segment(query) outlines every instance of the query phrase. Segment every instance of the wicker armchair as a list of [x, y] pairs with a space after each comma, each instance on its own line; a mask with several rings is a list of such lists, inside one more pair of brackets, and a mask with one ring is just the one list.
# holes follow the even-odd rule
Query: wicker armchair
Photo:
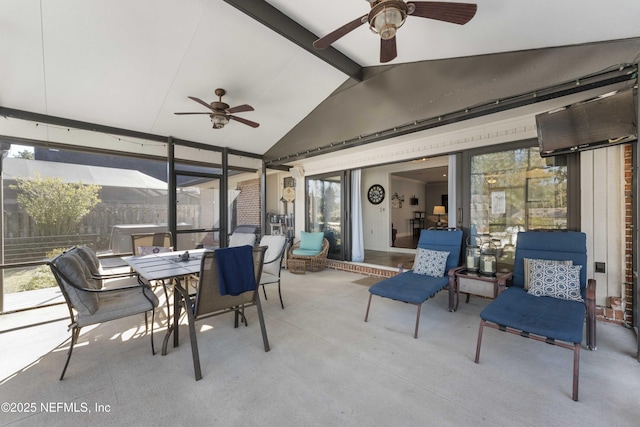
[[329, 247], [329, 241], [324, 237], [321, 251], [317, 254], [312, 256], [306, 255], [297, 255], [293, 253], [300, 248], [300, 243], [299, 241], [290, 247], [288, 251], [287, 264], [290, 272], [296, 274], [305, 274], [306, 269], [313, 272], [321, 271], [325, 268]]

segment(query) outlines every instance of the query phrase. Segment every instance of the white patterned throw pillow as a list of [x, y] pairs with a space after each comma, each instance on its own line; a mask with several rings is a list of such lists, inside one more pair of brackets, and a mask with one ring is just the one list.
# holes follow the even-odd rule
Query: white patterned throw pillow
[[440, 251], [418, 248], [414, 262], [413, 271], [418, 274], [431, 276], [434, 277], [443, 277], [445, 271], [447, 258], [449, 254], [449, 252]]
[[573, 265], [573, 260], [555, 260], [537, 259], [523, 258], [524, 266], [524, 289], [527, 290], [529, 289], [529, 285], [530, 279], [529, 280], [531, 269], [531, 265], [535, 263], [551, 264]]
[[568, 265], [554, 264], [532, 263], [530, 273], [530, 279], [528, 293], [537, 296], [548, 296], [566, 300], [584, 302], [580, 290], [580, 277], [581, 265]]

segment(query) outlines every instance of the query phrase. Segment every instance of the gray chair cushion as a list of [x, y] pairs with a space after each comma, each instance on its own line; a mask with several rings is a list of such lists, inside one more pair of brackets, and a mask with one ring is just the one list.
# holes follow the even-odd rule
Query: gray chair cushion
[[262, 285], [279, 282], [280, 278], [276, 275], [268, 273], [263, 270], [260, 280], [259, 284]]
[[[97, 289], [97, 285], [93, 279], [87, 277], [87, 270], [79, 260], [79, 256], [72, 252], [61, 256], [56, 260], [55, 265], [64, 277], [59, 278], [67, 294], [74, 309], [80, 314], [87, 315], [94, 314], [98, 308], [98, 294], [75, 288]], [[72, 286], [69, 282], [73, 283], [76, 287]]]
[[90, 315], [83, 313], [79, 313], [77, 319], [78, 327], [83, 327], [88, 325], [100, 323], [128, 316], [146, 312], [158, 306], [159, 301], [157, 297], [149, 288], [134, 288], [103, 292], [96, 294], [98, 299], [97, 310]]
[[85, 246], [81, 246], [76, 248], [77, 252], [80, 256], [93, 275], [101, 275], [101, 264], [96, 254], [89, 247]]
[[236, 247], [248, 245], [253, 247], [255, 245], [256, 235], [252, 233], [239, 233], [235, 232], [230, 236], [229, 247]]
[[85, 259], [76, 248], [69, 251], [65, 254], [65, 257], [73, 257], [77, 261], [85, 276], [85, 280], [91, 289], [101, 289], [103, 284], [101, 279], [96, 278], [95, 275], [96, 274], [93, 270], [93, 266], [85, 261]]
[[281, 263], [278, 259], [284, 255], [283, 249], [286, 243], [286, 236], [264, 235], [260, 241], [259, 246], [267, 246], [267, 249], [265, 253], [263, 269], [263, 274], [279, 275], [281, 267]]

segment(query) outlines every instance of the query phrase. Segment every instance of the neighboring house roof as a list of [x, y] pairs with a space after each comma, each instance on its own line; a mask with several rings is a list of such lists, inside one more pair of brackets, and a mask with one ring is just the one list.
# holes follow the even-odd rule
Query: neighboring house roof
[[59, 178], [66, 182], [81, 182], [85, 184], [94, 184], [106, 187], [143, 188], [144, 189], [167, 190], [167, 183], [135, 170], [111, 168], [64, 163], [22, 159], [23, 158], [5, 158], [3, 164], [3, 175], [5, 180], [15, 180], [19, 178], [35, 178], [38, 174], [43, 177]]

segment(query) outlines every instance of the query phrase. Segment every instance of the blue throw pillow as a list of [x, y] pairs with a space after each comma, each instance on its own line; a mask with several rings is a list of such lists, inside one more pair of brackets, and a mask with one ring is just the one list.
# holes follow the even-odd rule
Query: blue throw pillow
[[312, 251], [318, 253], [322, 250], [322, 246], [324, 237], [324, 232], [301, 232], [300, 246], [298, 247], [302, 250], [308, 251]]

